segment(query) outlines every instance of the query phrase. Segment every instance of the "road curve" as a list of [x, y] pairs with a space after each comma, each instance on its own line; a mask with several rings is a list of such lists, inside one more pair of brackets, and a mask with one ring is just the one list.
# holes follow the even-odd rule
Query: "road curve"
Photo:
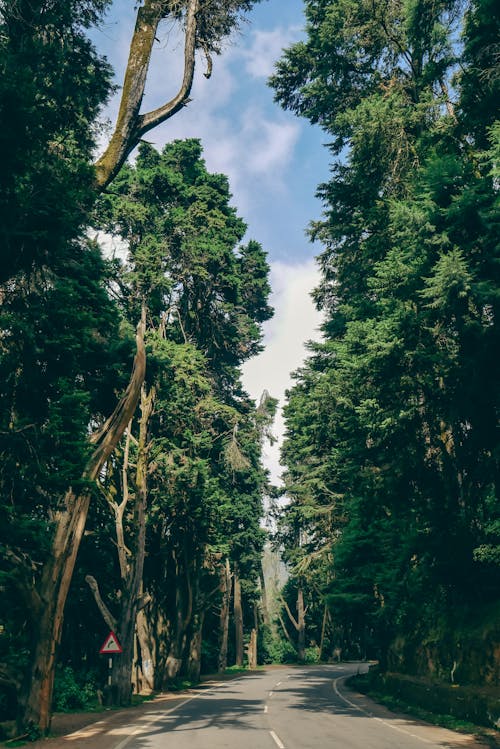
[[339, 665], [276, 668], [250, 673], [241, 678], [210, 686], [161, 714], [156, 713], [116, 744], [113, 749], [266, 749], [465, 749], [478, 749], [482, 746], [472, 738], [396, 715], [366, 698], [348, 690], [344, 684], [346, 678], [356, 672], [366, 670], [366, 664], [348, 663]]

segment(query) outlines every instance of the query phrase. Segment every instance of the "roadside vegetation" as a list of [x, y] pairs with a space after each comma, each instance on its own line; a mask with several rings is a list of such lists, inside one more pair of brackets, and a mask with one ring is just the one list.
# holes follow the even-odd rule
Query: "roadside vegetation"
[[[268, 664], [377, 659], [382, 673], [466, 689], [500, 687], [499, 320], [500, 309], [498, 239], [500, 156], [499, 5], [491, 0], [304, 0], [306, 27], [303, 39], [285, 50], [270, 81], [277, 103], [325, 130], [331, 178], [318, 188], [325, 213], [311, 224], [310, 237], [318, 246], [321, 279], [313, 297], [324, 314], [323, 342], [312, 344], [287, 396], [282, 488], [272, 487], [262, 459], [278, 403], [266, 390], [255, 404], [242, 386], [242, 365], [262, 350], [263, 324], [272, 317], [267, 250], [248, 236], [225, 175], [208, 172], [200, 139], [174, 140], [158, 151], [142, 136], [178, 113], [189, 99], [195, 64], [203, 64], [208, 78], [222, 45], [256, 3], [252, 0], [145, 0], [137, 4], [138, 23], [132, 35], [120, 110], [100, 157], [96, 157], [104, 107], [114, 87], [111, 67], [91, 42], [91, 30], [104, 21], [108, 0], [0, 0], [0, 100], [2, 161], [0, 188], [0, 722], [3, 731], [30, 740], [49, 733], [52, 711], [130, 706], [134, 698], [198, 683], [201, 675]], [[165, 20], [182, 35], [182, 73], [177, 94], [151, 113], [141, 110], [151, 54]], [[98, 652], [111, 630], [119, 651]], [[488, 713], [492, 726], [500, 719], [496, 705]]]

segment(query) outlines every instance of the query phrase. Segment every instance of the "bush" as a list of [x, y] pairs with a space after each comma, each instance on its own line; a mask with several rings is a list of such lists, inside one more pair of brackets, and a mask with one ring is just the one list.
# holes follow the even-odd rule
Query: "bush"
[[259, 663], [266, 664], [292, 663], [297, 661], [297, 656], [295, 648], [287, 641], [278, 635], [273, 635], [272, 631], [267, 627], [262, 627], [260, 632], [258, 652], [259, 656]]
[[305, 656], [304, 663], [309, 664], [319, 663], [320, 657], [320, 652], [319, 647], [315, 646], [311, 647], [305, 649]]
[[75, 673], [69, 665], [57, 671], [54, 688], [54, 701], [53, 706], [55, 711], [60, 712], [66, 712], [79, 709], [86, 710], [95, 706], [97, 702], [97, 693], [94, 679], [88, 676], [78, 681]]

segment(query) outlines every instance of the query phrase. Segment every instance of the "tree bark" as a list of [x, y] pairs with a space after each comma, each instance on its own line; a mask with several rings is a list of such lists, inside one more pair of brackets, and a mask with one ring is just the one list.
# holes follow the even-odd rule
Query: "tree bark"
[[244, 653], [243, 624], [243, 619], [241, 593], [241, 584], [237, 570], [235, 567], [234, 578], [234, 599], [233, 606], [235, 635], [235, 665], [239, 667], [243, 667]]
[[262, 614], [263, 622], [266, 627], [271, 628], [271, 622], [267, 600], [267, 593], [265, 580], [263, 568], [261, 563], [259, 574], [260, 584], [261, 602]]
[[[35, 645], [28, 680], [21, 693], [18, 729], [20, 734], [33, 733], [45, 735], [50, 730], [51, 710], [57, 650], [61, 639], [65, 604], [86, 522], [91, 494], [90, 490], [78, 495], [69, 488], [62, 503], [63, 507], [55, 515], [55, 527], [51, 555], [44, 567], [38, 593], [41, 608], [33, 612], [34, 629], [33, 638]], [[124, 395], [105, 424], [90, 440], [96, 446], [84, 472], [83, 479], [90, 483], [95, 481], [105, 463], [120, 440], [137, 405], [145, 375], [146, 359], [144, 342], [145, 324], [145, 310], [138, 326], [136, 340], [137, 348], [130, 382]]]
[[[307, 609], [304, 607], [303, 590], [301, 586], [299, 586], [297, 594], [297, 619], [293, 616], [287, 603], [283, 598], [281, 599], [287, 613], [289, 619], [297, 633], [297, 642], [295, 646], [297, 651], [297, 657], [299, 661], [305, 661], [305, 617]], [[279, 615], [280, 620], [283, 629], [289, 640], [291, 641], [281, 616]]]
[[328, 615], [328, 608], [326, 603], [324, 607], [324, 612], [323, 616], [321, 633], [319, 649], [319, 654], [318, 658], [320, 662], [323, 660], [324, 644], [325, 640], [327, 623]]
[[231, 594], [231, 572], [229, 559], [226, 559], [225, 565], [221, 570], [221, 581], [220, 588], [222, 596], [220, 616], [220, 641], [218, 661], [218, 672], [224, 672], [227, 667], [227, 657], [229, 633], [230, 600]]
[[186, 547], [184, 546], [182, 563], [176, 558], [176, 614], [172, 621], [172, 627], [173, 631], [166, 663], [166, 672], [164, 677], [163, 688], [168, 688], [168, 683], [178, 676], [182, 667], [184, 653], [186, 642], [187, 631], [191, 622], [193, 614], [193, 595], [190, 564]]
[[141, 694], [149, 694], [154, 691], [155, 685], [155, 654], [148, 621], [144, 610], [139, 610], [137, 617], [137, 633], [138, 667], [137, 692]]

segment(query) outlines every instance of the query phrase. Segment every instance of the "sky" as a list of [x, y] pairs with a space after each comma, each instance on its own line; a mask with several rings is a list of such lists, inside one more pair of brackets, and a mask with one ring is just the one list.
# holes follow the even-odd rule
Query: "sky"
[[[146, 140], [159, 148], [173, 139], [194, 137], [201, 140], [208, 171], [225, 173], [229, 179], [233, 203], [248, 226], [246, 240], [256, 239], [267, 252], [271, 268], [272, 304], [275, 310], [274, 318], [264, 325], [264, 352], [243, 366], [243, 382], [250, 395], [257, 400], [265, 388], [283, 404], [286, 390], [291, 383], [290, 373], [300, 366], [305, 355], [305, 341], [319, 338], [320, 315], [314, 308], [310, 294], [320, 277], [313, 257], [322, 249], [310, 243], [306, 236], [307, 224], [321, 216], [322, 206], [315, 196], [318, 185], [328, 179], [329, 165], [324, 133], [275, 104], [267, 81], [283, 48], [304, 37], [303, 0], [263, 0], [247, 16], [247, 20], [226, 45], [222, 55], [214, 57], [212, 78], [204, 78], [204, 59], [199, 58], [189, 105], [161, 126], [146, 135]], [[171, 98], [176, 92], [182, 76], [183, 55], [182, 42], [173, 27], [166, 24], [159, 29], [158, 40], [151, 63], [142, 111], [149, 111]], [[135, 18], [132, 0], [115, 0], [104, 26], [92, 36], [99, 51], [107, 56], [115, 71], [117, 85], [121, 84]], [[280, 410], [273, 428], [279, 442], [273, 447], [266, 444], [264, 458], [273, 482], [277, 483], [281, 469], [279, 465], [279, 447], [284, 427]], [[105, 115], [112, 122], [118, 106], [118, 94], [110, 103]]]

